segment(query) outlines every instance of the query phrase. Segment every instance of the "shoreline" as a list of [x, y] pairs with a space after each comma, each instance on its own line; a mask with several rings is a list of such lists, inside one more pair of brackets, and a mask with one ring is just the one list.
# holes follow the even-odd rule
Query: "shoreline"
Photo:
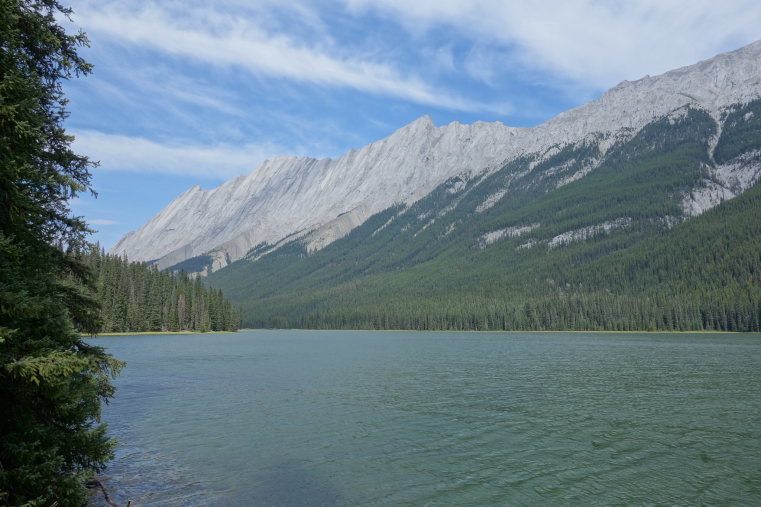
[[81, 336], [89, 337], [114, 336], [150, 335], [186, 335], [209, 334], [231, 334], [239, 332], [237, 331], [209, 331], [205, 332], [197, 331], [138, 331], [134, 332], [110, 332], [98, 333], [94, 335], [86, 334], [82, 333]]
[[706, 330], [692, 331], [688, 330], [684, 331], [678, 330], [665, 331], [631, 330], [624, 331], [608, 330], [595, 330], [591, 331], [583, 330], [499, 330], [448, 330], [444, 329], [440, 330], [433, 329], [427, 330], [403, 329], [323, 329], [301, 328], [243, 328], [235, 332], [268, 331], [309, 331], [332, 332], [405, 332], [436, 333], [565, 333], [584, 333], [588, 334], [592, 333], [611, 334], [728, 334], [732, 335], [737, 334], [757, 334], [761, 335], [761, 332], [743, 331], [720, 331]]
[[432, 333], [558, 333], [613, 334], [725, 334], [729, 335], [748, 334], [761, 334], [757, 332], [743, 331], [716, 331], [710, 330], [688, 331], [659, 331], [637, 330], [618, 331], [612, 330], [595, 330], [591, 331], [579, 330], [424, 330], [402, 329], [319, 329], [297, 328], [247, 328], [234, 331], [209, 331], [205, 332], [195, 331], [151, 331], [129, 332], [117, 332], [99, 333], [95, 335], [80, 334], [84, 337], [128, 336], [147, 335], [200, 335], [223, 334], [232, 334], [244, 332], [269, 331], [285, 331], [338, 332], [409, 332]]

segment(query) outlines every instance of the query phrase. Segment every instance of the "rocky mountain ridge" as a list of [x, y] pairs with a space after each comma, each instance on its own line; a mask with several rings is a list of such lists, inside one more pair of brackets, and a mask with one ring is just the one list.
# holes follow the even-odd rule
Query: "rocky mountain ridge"
[[451, 124], [445, 127], [435, 127], [431, 119], [426, 116], [400, 129], [389, 137], [334, 159], [318, 159], [283, 156], [267, 161], [249, 175], [238, 177], [210, 191], [196, 186], [183, 193], [139, 230], [128, 234], [113, 247], [112, 253], [125, 254], [132, 260], [158, 260], [161, 269], [186, 259], [215, 250], [219, 255], [217, 266], [240, 258], [261, 243], [275, 244], [287, 237], [300, 237], [311, 232], [315, 249], [341, 236], [373, 214], [397, 202], [414, 202], [453, 174], [481, 169], [501, 162], [503, 146], [511, 140], [517, 130], [499, 123]]
[[[534, 128], [512, 128], [499, 123], [452, 124], [437, 128], [427, 115], [388, 137], [332, 160], [282, 156], [266, 162], [250, 174], [233, 179], [213, 190], [189, 189], [137, 231], [127, 234], [110, 251], [126, 255], [132, 260], [156, 260], [161, 269], [200, 255], [210, 255], [213, 271], [252, 252], [265, 253], [273, 247], [300, 237], [310, 251], [317, 250], [340, 238], [374, 214], [400, 202], [409, 206], [452, 177], [491, 173], [520, 156], [532, 155], [538, 165], [572, 144], [592, 143], [602, 155], [614, 146], [633, 138], [642, 127], [660, 117], [676, 119], [689, 107], [706, 111], [720, 127], [731, 106], [746, 103], [761, 96], [761, 40], [738, 50], [658, 76], [618, 84], [599, 99], [563, 113]], [[704, 192], [685, 199], [687, 214], [696, 214], [742, 191], [758, 178], [758, 170], [748, 176], [745, 165], [736, 172], [729, 167], [717, 171]], [[558, 185], [577, 180], [596, 168], [593, 158], [560, 181]], [[495, 194], [493, 203], [503, 197]]]

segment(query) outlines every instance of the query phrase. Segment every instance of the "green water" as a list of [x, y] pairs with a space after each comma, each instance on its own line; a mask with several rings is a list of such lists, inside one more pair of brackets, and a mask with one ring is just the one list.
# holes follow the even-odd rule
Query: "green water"
[[118, 394], [104, 412], [112, 433], [122, 441], [117, 456], [103, 476], [116, 501], [138, 505], [614, 505], [751, 505], [761, 503], [761, 335], [345, 332], [293, 331], [256, 331], [227, 335], [105, 337], [93, 340], [129, 364], [117, 382]]

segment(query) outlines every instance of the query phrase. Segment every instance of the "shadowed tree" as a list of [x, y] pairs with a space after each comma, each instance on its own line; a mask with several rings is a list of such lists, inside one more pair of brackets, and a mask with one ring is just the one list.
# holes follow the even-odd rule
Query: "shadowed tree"
[[65, 133], [66, 101], [61, 86], [62, 80], [90, 72], [90, 66], [77, 54], [77, 49], [88, 42], [84, 34], [69, 35], [57, 21], [71, 12], [54, 0], [0, 0], [0, 489], [0, 505], [82, 505], [86, 498], [84, 482], [112, 457], [113, 442], [106, 436], [104, 425], [98, 424], [101, 403], [114, 394], [110, 379], [122, 365], [99, 348], [82, 341], [74, 326], [94, 333], [98, 326], [98, 308], [92, 296], [92, 274], [76, 253], [84, 248], [88, 228], [80, 218], [72, 217], [67, 201], [90, 188], [90, 169], [94, 163], [70, 150], [72, 138]]

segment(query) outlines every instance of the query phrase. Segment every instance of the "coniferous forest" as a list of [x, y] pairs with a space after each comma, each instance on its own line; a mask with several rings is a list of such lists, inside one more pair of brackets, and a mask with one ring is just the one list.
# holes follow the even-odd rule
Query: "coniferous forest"
[[[244, 327], [278, 327], [449, 330], [662, 330], [761, 331], [761, 183], [695, 217], [685, 216], [683, 200], [709, 185], [717, 168], [756, 164], [761, 152], [761, 101], [756, 100], [726, 113], [717, 142], [718, 124], [703, 111], [688, 108], [679, 119], [661, 119], [647, 126], [632, 139], [608, 151], [598, 168], [579, 180], [559, 186], [565, 174], [602, 157], [595, 143], [567, 147], [545, 160], [519, 159], [482, 178], [452, 179], [410, 207], [397, 206], [378, 213], [344, 237], [316, 252], [311, 252], [297, 240], [260, 257], [241, 260], [209, 276], [209, 282], [241, 306]], [[497, 192], [504, 196], [486, 210], [482, 204]]]
[[83, 255], [84, 262], [94, 271], [96, 299], [100, 302], [101, 332], [193, 331], [198, 332], [221, 331], [233, 331], [239, 329], [239, 318], [237, 309], [223, 297], [222, 290], [206, 287], [200, 278], [192, 278], [183, 271], [176, 272], [160, 271], [154, 266], [144, 263], [131, 262], [123, 258], [107, 254], [96, 248]]

